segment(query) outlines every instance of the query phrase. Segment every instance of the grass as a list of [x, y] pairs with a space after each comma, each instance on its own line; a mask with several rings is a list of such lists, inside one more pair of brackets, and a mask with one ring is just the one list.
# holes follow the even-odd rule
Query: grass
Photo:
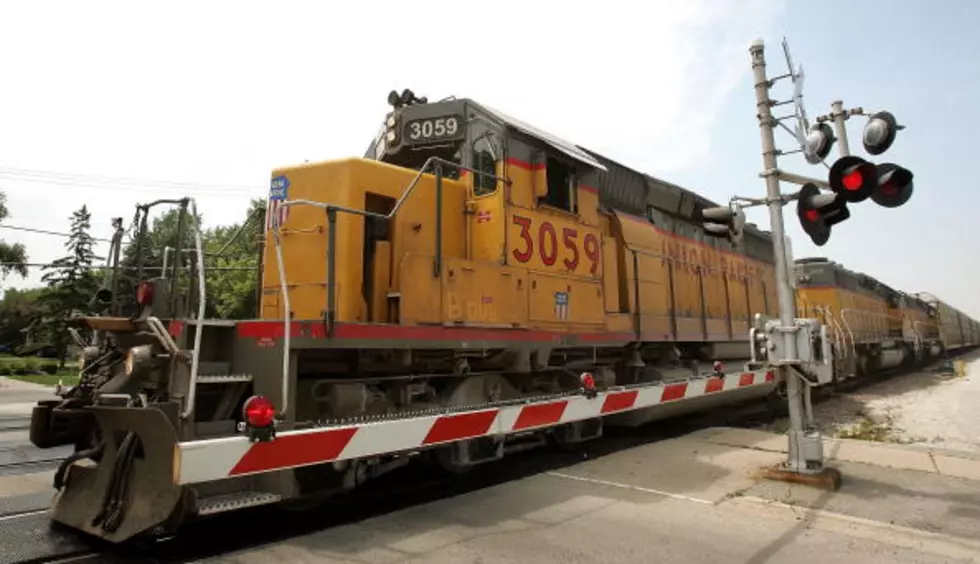
[[904, 434], [895, 428], [894, 420], [890, 413], [874, 418], [863, 412], [858, 413], [860, 420], [856, 423], [837, 430], [837, 438], [852, 439], [876, 442], [902, 444], [911, 444], [925, 441], [921, 438], [904, 436]]
[[60, 380], [63, 385], [74, 385], [79, 380], [77, 376], [78, 366], [77, 362], [67, 362], [65, 368], [60, 368], [57, 360], [34, 357], [19, 357], [7, 355], [0, 355], [0, 376], [5, 376], [17, 380], [49, 386], [56, 386]]
[[77, 369], [67, 368], [54, 374], [40, 374], [10, 375], [6, 377], [26, 382], [47, 386], [57, 386], [59, 381], [65, 386], [71, 386], [77, 384], [78, 379]]
[[892, 427], [890, 423], [876, 422], [865, 415], [857, 424], [841, 430], [837, 433], [839, 438], [848, 439], [853, 439], [877, 442], [895, 442], [892, 432]]

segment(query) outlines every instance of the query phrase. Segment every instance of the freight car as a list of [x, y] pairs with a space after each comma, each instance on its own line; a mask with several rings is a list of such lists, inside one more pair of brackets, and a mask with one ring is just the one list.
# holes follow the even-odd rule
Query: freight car
[[942, 341], [946, 350], [954, 350], [974, 346], [980, 343], [980, 321], [974, 320], [964, 313], [940, 300], [930, 293], [920, 292], [917, 297], [930, 305], [934, 312], [933, 317], [938, 319], [938, 325]]
[[[718, 405], [770, 397], [779, 387], [771, 371], [736, 362], [749, 356], [748, 331], [755, 315], [776, 313], [770, 235], [749, 227], [743, 252], [702, 234], [696, 226], [699, 210], [715, 203], [568, 143], [469, 99], [426, 102], [408, 91], [388, 99], [393, 107], [366, 158], [304, 164], [273, 171], [261, 270], [258, 320], [204, 319], [208, 274], [190, 200], [175, 201], [197, 238], [187, 278], [178, 270], [144, 281], [137, 267], [135, 289], [112, 283], [95, 298], [101, 314], [72, 320], [74, 336], [85, 343], [79, 328], [92, 331], [95, 339], [84, 350], [80, 382], [59, 401], [41, 402], [34, 410], [30, 437], [40, 448], [74, 442], [76, 449], [55, 474], [53, 520], [114, 542], [179, 528], [185, 519], [269, 503], [324, 498], [419, 458], [455, 473], [549, 441], [566, 446], [601, 437], [604, 425], [633, 425]], [[153, 205], [142, 206], [135, 255], [140, 258], [148, 213]]]

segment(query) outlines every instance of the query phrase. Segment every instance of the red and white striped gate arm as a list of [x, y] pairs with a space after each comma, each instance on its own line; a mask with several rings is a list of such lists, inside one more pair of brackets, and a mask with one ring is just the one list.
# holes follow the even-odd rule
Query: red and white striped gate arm
[[698, 378], [670, 383], [601, 392], [592, 399], [579, 396], [441, 415], [280, 432], [273, 441], [252, 443], [244, 435], [214, 439], [181, 442], [176, 445], [175, 478], [180, 485], [213, 481], [322, 463], [407, 451], [479, 437], [511, 434], [608, 415], [752, 387], [773, 384], [773, 372], [759, 371], [728, 375], [724, 378]]

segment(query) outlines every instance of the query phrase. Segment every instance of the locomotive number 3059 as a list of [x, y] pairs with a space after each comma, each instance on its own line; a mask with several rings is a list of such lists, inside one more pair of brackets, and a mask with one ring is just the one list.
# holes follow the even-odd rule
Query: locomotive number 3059
[[[535, 230], [532, 218], [514, 215], [511, 221], [521, 229], [518, 236], [521, 241], [512, 250], [513, 257], [521, 263], [528, 263], [537, 251], [542, 265], [549, 267], [554, 266], [558, 261], [560, 252], [565, 257], [561, 262], [567, 270], [574, 273], [582, 262], [587, 263], [588, 273], [595, 275], [598, 271], [600, 264], [600, 250], [599, 241], [594, 233], [586, 233], [582, 239], [578, 239], [579, 233], [576, 229], [562, 226], [560, 238], [556, 226], [549, 221], [542, 221]], [[584, 255], [584, 261], [580, 260], [580, 245]]]
[[408, 137], [412, 140], [421, 140], [436, 139], [455, 136], [459, 131], [459, 120], [455, 117], [438, 118], [417, 120], [407, 124], [408, 132]]

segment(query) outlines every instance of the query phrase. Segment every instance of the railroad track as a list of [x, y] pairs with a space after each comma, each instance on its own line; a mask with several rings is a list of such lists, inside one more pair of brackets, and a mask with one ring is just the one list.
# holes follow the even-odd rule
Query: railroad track
[[12, 417], [10, 418], [0, 418], [0, 433], [11, 431], [25, 431], [30, 429], [30, 418], [26, 417]]
[[[748, 405], [719, 407], [709, 412], [693, 414], [635, 429], [609, 428], [604, 438], [571, 451], [548, 448], [516, 453], [505, 458], [505, 462], [476, 467], [467, 474], [432, 477], [431, 468], [419, 466], [400, 469], [366, 484], [353, 492], [335, 497], [326, 502], [330, 510], [292, 511], [276, 507], [255, 507], [189, 524], [176, 536], [124, 546], [112, 546], [51, 525], [45, 510], [0, 517], [0, 564], [14, 564], [68, 562], [192, 562], [282, 541], [333, 527], [354, 523], [420, 504], [429, 503], [569, 466], [588, 458], [593, 459], [658, 441], [679, 437], [700, 429], [716, 426], [753, 427], [772, 422], [784, 416], [784, 411], [764, 402], [754, 402]], [[815, 404], [897, 376], [909, 369], [895, 369], [841, 385], [837, 390], [824, 392], [813, 398]], [[4, 548], [12, 541], [23, 547], [23, 541], [35, 543], [12, 553]], [[936, 364], [916, 369], [922, 372], [935, 368]]]

